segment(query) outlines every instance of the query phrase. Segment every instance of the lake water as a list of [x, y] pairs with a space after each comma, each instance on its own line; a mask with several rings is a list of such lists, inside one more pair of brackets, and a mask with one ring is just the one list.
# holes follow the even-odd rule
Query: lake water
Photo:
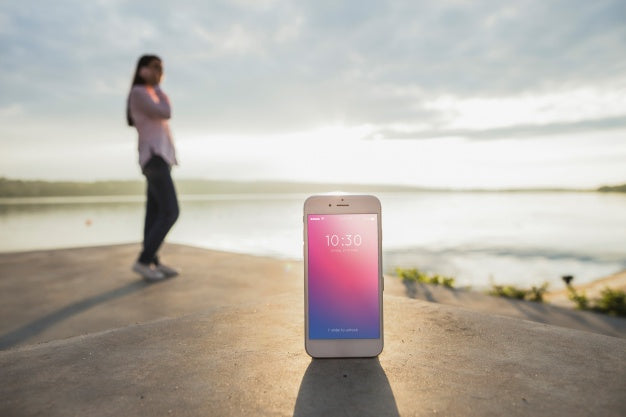
[[[552, 289], [562, 288], [561, 275], [575, 275], [575, 283], [584, 283], [626, 268], [626, 195], [597, 193], [501, 192], [422, 192], [394, 194], [379, 194], [383, 209], [383, 229], [384, 271], [393, 271], [397, 266], [413, 267], [457, 277], [457, 285], [484, 288], [493, 283], [526, 286], [549, 282]], [[167, 241], [214, 249], [302, 260], [302, 205], [306, 195], [281, 194], [277, 195], [236, 195], [180, 196], [181, 216], [168, 237]], [[141, 241], [144, 204], [143, 197], [70, 197], [64, 198], [0, 199], [0, 252], [110, 244]]]

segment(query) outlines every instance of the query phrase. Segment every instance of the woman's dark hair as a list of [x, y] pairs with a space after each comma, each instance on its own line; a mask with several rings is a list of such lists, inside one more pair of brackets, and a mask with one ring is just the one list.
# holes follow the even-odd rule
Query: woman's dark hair
[[[131, 91], [133, 86], [138, 85], [145, 85], [146, 82], [139, 74], [141, 68], [149, 66], [152, 61], [156, 60], [161, 61], [160, 57], [156, 55], [144, 55], [139, 58], [137, 63], [136, 68], [131, 86]], [[135, 126], [131, 116], [130, 111], [130, 102], [129, 104], [130, 96], [130, 92], [127, 101], [126, 115], [128, 126]]]

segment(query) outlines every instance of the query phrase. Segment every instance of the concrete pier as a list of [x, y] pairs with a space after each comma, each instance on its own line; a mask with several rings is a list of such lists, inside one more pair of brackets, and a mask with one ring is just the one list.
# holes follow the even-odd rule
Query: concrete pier
[[620, 416], [626, 414], [626, 339], [591, 331], [569, 328], [457, 305], [438, 303], [407, 297], [400, 281], [389, 281], [385, 295], [385, 349], [378, 359], [311, 360], [303, 348], [303, 304], [301, 263], [171, 245], [166, 246], [163, 259], [184, 269], [180, 277], [156, 284], [145, 284], [129, 270], [139, 246], [114, 246], [0, 255], [0, 339], [4, 350], [0, 351], [0, 416], [120, 416], [291, 415], [300, 416], [527, 415]]

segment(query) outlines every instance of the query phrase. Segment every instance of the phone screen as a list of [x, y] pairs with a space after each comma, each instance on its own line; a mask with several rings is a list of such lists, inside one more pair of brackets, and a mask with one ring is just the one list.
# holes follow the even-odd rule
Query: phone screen
[[307, 219], [308, 233], [308, 299], [309, 339], [374, 339], [380, 337], [379, 293], [378, 224], [378, 214], [309, 214]]

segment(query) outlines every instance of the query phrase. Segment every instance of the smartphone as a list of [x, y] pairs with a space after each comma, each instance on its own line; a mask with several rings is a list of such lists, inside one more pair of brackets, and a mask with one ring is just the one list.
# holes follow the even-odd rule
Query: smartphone
[[309, 197], [304, 204], [304, 243], [305, 349], [309, 355], [316, 358], [333, 357], [373, 357], [379, 355], [383, 348], [383, 293], [381, 204], [376, 197], [367, 195], [329, 195]]

